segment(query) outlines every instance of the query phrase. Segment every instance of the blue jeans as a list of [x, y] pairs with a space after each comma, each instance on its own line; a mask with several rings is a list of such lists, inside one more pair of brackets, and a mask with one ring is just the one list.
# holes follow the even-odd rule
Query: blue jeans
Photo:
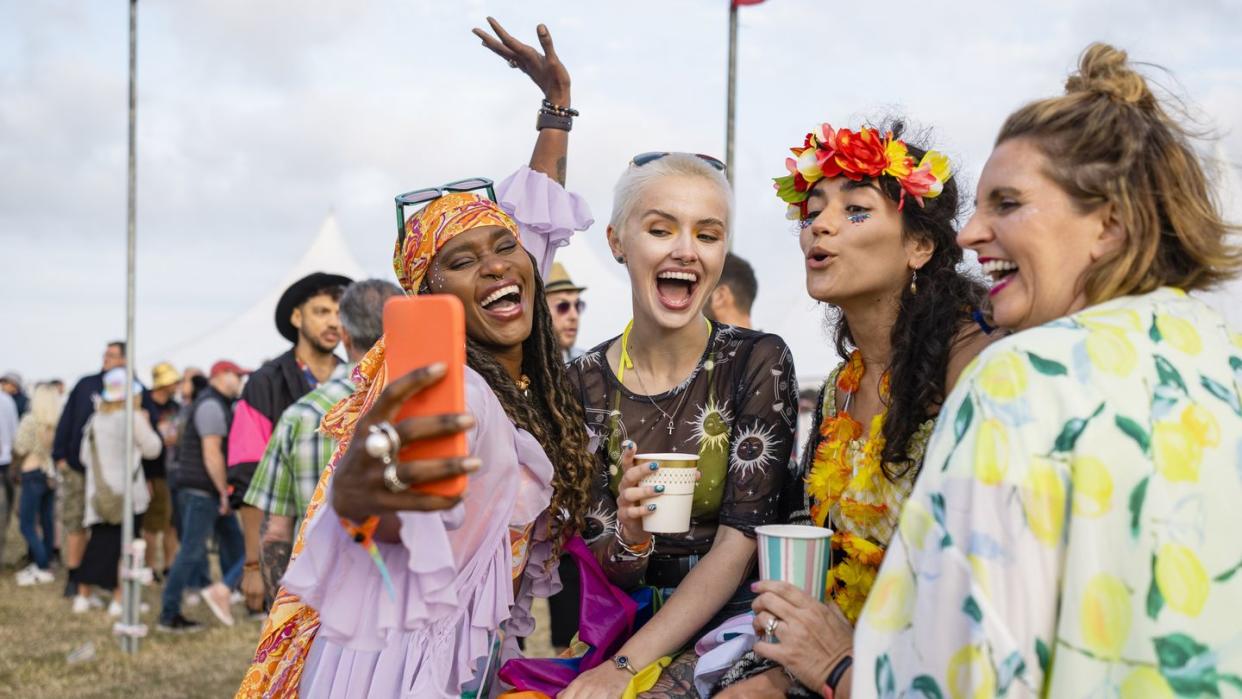
[[244, 540], [235, 515], [218, 515], [219, 499], [202, 492], [183, 489], [176, 494], [181, 522], [181, 537], [180, 548], [167, 578], [162, 595], [161, 621], [169, 622], [181, 612], [181, 597], [188, 584], [197, 582], [198, 574], [207, 567], [207, 539], [214, 533], [220, 553], [220, 565], [225, 574], [225, 584], [229, 584], [229, 576], [235, 568], [239, 579], [244, 559]]
[[[202, 589], [208, 587], [211, 583], [207, 562], [205, 557], [198, 571], [191, 574], [187, 586], [193, 589]], [[170, 492], [172, 511], [172, 522], [177, 533], [178, 541], [182, 538], [182, 519], [180, 515], [179, 494], [180, 490], [172, 486], [170, 481]], [[165, 561], [166, 568], [171, 570], [171, 562]]]
[[[38, 568], [48, 570], [50, 557], [55, 548], [55, 530], [53, 522], [55, 498], [54, 490], [49, 488], [46, 475], [40, 469], [21, 473], [21, 484], [19, 518], [21, 534], [25, 537], [33, 559]], [[40, 531], [36, 531], [36, 522]]]

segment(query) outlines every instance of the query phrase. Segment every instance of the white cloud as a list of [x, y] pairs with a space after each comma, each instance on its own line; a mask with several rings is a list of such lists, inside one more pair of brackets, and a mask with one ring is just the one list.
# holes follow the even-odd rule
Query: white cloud
[[[723, 154], [726, 15], [725, 0], [611, 2], [385, 2], [187, 0], [140, 4], [139, 351], [172, 345], [239, 312], [284, 274], [330, 208], [335, 210], [356, 256], [372, 273], [387, 274], [392, 232], [391, 196], [400, 191], [478, 173], [500, 178], [528, 157], [539, 93], [522, 76], [480, 46], [469, 30], [493, 12], [518, 36], [532, 40], [536, 23], [547, 22], [574, 77], [574, 102], [583, 112], [571, 137], [570, 182], [590, 200], [600, 225], [578, 239], [620, 280], [602, 241], [614, 180], [633, 153], [660, 148]], [[1228, 0], [1183, 1], [1173, 13], [1157, 2], [948, 3], [944, 5], [828, 3], [821, 0], [773, 0], [741, 11], [737, 154], [738, 252], [751, 259], [761, 279], [757, 321], [790, 340], [803, 375], [824, 374], [832, 357], [814, 306], [802, 290], [796, 241], [770, 188], [787, 147], [820, 120], [845, 125], [898, 105], [914, 122], [934, 128], [936, 144], [956, 156], [967, 186], [978, 172], [1004, 115], [1028, 99], [1058, 92], [1079, 51], [1091, 40], [1109, 40], [1171, 70], [1210, 122], [1224, 132], [1223, 153], [1242, 164], [1242, 138], [1231, 130], [1242, 107], [1242, 62], [1234, 51], [1242, 10]], [[0, 244], [7, 263], [0, 290], [8, 338], [0, 363], [32, 376], [81, 374], [96, 365], [103, 342], [123, 333], [125, 189], [126, 5], [53, 0], [12, 6], [0, 35]], [[595, 298], [584, 321], [584, 343], [618, 333], [628, 314], [627, 304]]]

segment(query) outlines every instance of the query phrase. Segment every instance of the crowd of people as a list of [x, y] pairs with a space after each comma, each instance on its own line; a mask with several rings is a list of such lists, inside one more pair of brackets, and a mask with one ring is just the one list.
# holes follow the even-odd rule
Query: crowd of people
[[[197, 385], [162, 364], [142, 394], [133, 435], [142, 464], [122, 464], [125, 345], [108, 345], [103, 373], [83, 378], [64, 402], [52, 384], [36, 387], [27, 411], [19, 377], [2, 380], [0, 462], [21, 478], [21, 525], [31, 551], [20, 584], [44, 584], [60, 539], [76, 611], [95, 605], [92, 588], [116, 589], [120, 515], [110, 503], [126, 477], [135, 479], [140, 526], [166, 568], [159, 628], [176, 632], [201, 627], [180, 613], [185, 591], [195, 589], [221, 623], [232, 624], [232, 595], [264, 626], [237, 696], [566, 697], [1202, 696], [1242, 690], [1242, 549], [1233, 533], [1242, 523], [1242, 338], [1193, 293], [1237, 276], [1242, 260], [1191, 136], [1118, 48], [1091, 44], [1060, 95], [1031, 101], [1005, 120], [975, 188], [973, 212], [964, 224], [960, 166], [895, 123], [838, 128], [823, 122], [796, 140], [775, 187], [800, 235], [788, 265], [804, 270], [808, 297], [826, 305], [839, 362], [812, 401], [800, 394], [791, 352], [779, 336], [750, 328], [756, 274], [729, 250], [735, 211], [725, 163], [708, 155], [660, 151], [637, 154], [621, 172], [604, 236], [629, 278], [631, 321], [612, 338], [585, 349], [577, 336], [586, 292], [553, 257], [593, 220], [585, 200], [565, 188], [572, 106], [569, 74], [543, 25], [535, 49], [492, 21], [481, 42], [543, 91], [531, 161], [497, 185], [485, 177], [401, 194], [393, 266], [399, 284], [314, 273], [285, 291], [274, 320], [293, 348], [251, 373], [222, 360]], [[390, 376], [380, 310], [393, 295], [453, 294], [466, 309], [466, 412], [396, 420], [399, 406], [446, 375], [442, 364]], [[759, 578], [755, 529], [780, 522], [830, 529], [832, 553], [823, 599], [789, 582]], [[660, 508], [664, 485], [643, 485], [659, 464], [637, 454], [694, 454], [698, 470], [688, 532], [652, 535], [643, 520]], [[534, 629], [533, 598], [550, 596], [556, 661], [523, 660], [520, 641]], [[403, 445], [464, 432], [468, 457], [401, 461]], [[470, 485], [456, 498], [418, 487], [462, 474]], [[215, 538], [221, 578], [211, 583], [205, 547]], [[54, 537], [53, 492], [60, 493], [62, 539]], [[963, 265], [966, 249], [975, 252], [983, 274]]]

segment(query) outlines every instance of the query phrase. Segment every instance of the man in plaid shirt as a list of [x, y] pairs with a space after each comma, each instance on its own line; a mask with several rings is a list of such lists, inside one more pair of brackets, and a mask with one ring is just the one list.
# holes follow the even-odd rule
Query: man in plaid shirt
[[342, 377], [329, 380], [294, 403], [282, 414], [276, 425], [243, 501], [265, 513], [261, 530], [261, 568], [267, 608], [273, 600], [289, 560], [296, 522], [305, 512], [320, 477], [336, 447], [336, 442], [318, 430], [324, 415], [337, 403], [353, 393], [352, 368], [370, 349], [382, 334], [382, 308], [388, 298], [402, 294], [401, 288], [389, 282], [372, 279], [351, 284], [340, 298], [339, 307], [343, 341], [351, 367]]

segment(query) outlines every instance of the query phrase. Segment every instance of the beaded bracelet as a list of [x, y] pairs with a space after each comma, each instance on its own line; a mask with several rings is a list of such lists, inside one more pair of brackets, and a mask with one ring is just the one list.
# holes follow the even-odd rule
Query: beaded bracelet
[[560, 116], [576, 117], [580, 115], [578, 110], [572, 108], [559, 106], [552, 103], [546, 99], [542, 99], [542, 104], [541, 111], [554, 114]]

